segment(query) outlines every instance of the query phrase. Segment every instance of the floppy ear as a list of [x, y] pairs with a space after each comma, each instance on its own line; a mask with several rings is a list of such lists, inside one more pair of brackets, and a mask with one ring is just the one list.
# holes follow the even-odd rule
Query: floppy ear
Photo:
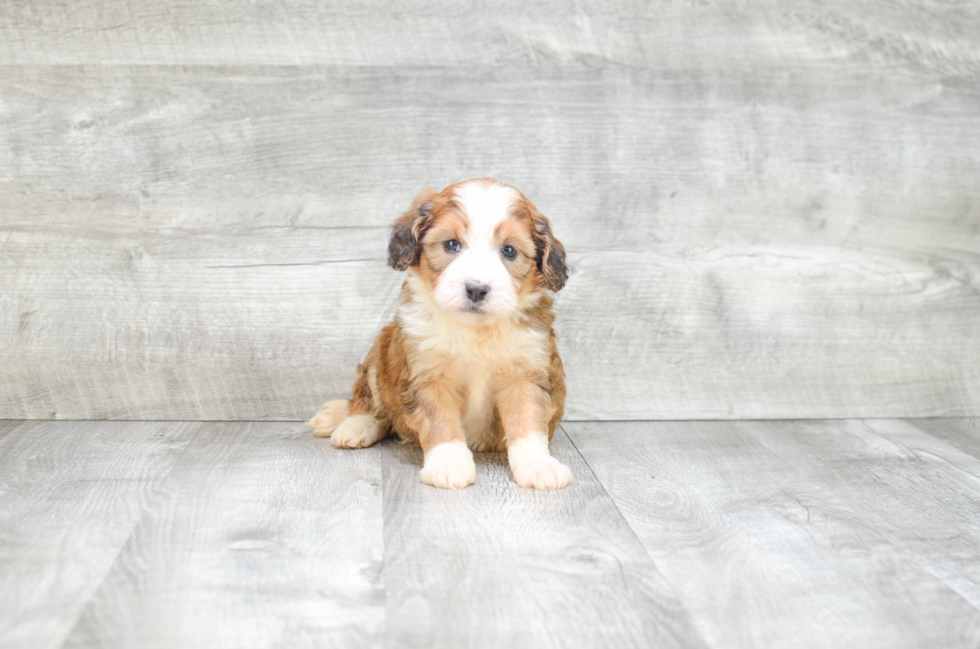
[[431, 224], [432, 218], [431, 212], [432, 206], [430, 199], [437, 193], [430, 188], [425, 188], [416, 198], [412, 205], [411, 209], [401, 216], [394, 225], [389, 245], [389, 265], [396, 270], [404, 270], [410, 266], [417, 266], [420, 262], [422, 248], [420, 244], [422, 237]]
[[565, 253], [563, 245], [553, 236], [548, 219], [539, 213], [536, 209], [532, 209], [532, 234], [536, 247], [536, 264], [543, 277], [546, 287], [556, 292], [564, 286], [568, 276], [565, 261]]

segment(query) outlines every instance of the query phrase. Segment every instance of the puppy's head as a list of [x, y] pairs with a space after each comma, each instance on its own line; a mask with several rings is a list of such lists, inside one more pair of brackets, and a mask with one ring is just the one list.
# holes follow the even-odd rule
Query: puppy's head
[[506, 317], [534, 303], [544, 290], [560, 291], [567, 278], [564, 247], [553, 235], [548, 220], [517, 190], [491, 179], [475, 179], [452, 185], [439, 193], [427, 188], [416, 199], [411, 208], [395, 224], [389, 246], [389, 264], [397, 270], [413, 269], [439, 308], [474, 323]]

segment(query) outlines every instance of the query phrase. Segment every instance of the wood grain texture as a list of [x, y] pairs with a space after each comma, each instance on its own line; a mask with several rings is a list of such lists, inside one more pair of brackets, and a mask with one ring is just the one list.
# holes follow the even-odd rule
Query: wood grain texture
[[596, 423], [567, 424], [567, 432], [676, 591], [710, 644], [720, 646], [880, 647], [975, 646], [980, 638], [979, 557], [980, 553], [980, 462], [902, 421], [851, 421]]
[[129, 422], [0, 422], [0, 647], [58, 647], [101, 582], [154, 495], [199, 426], [193, 423]]
[[523, 189], [552, 220], [568, 251], [573, 276], [560, 296], [559, 343], [568, 375], [567, 419], [918, 416], [980, 415], [980, 267], [980, 102], [975, 85], [922, 67], [837, 64], [794, 72], [763, 67], [731, 72], [565, 67], [452, 68], [217, 66], [5, 66], [0, 74], [0, 335], [0, 416], [28, 418], [301, 419], [349, 389], [356, 363], [394, 307], [400, 278], [383, 266], [388, 226], [421, 187], [490, 174]]
[[[891, 453], [920, 468], [925, 479], [919, 484], [911, 484], [906, 476], [893, 491], [893, 499], [882, 506], [888, 511], [877, 526], [885, 536], [892, 538], [903, 554], [943, 582], [980, 611], [980, 488], [980, 460], [931, 435], [923, 435], [919, 428], [907, 422], [891, 420], [866, 420], [863, 424], [892, 446]], [[898, 510], [925, 506], [923, 513], [916, 513], [911, 523]]]
[[373, 646], [383, 626], [384, 592], [380, 579], [382, 554], [381, 471], [377, 448], [343, 454], [298, 424], [268, 423], [214, 423], [203, 426], [173, 471], [66, 640], [64, 647], [124, 647]]
[[164, 1], [147, 4], [113, 0], [37, 0], [33, 2], [6, 2], [0, 5], [0, 64], [329, 64], [403, 67], [433, 65], [497, 65], [611, 67], [696, 70], [808, 69], [842, 64], [884, 68], [913, 65], [946, 77], [980, 75], [980, 12], [974, 3], [932, 3], [828, 0], [760, 1], [750, 3], [652, 2], [622, 0], [587, 3], [551, 0], [530, 4], [509, 0], [489, 6], [464, 0], [440, 0], [397, 4], [360, 0], [340, 4], [298, 0], [258, 3], [241, 0], [220, 3]]
[[477, 484], [459, 492], [436, 491], [419, 483], [420, 451], [390, 442], [366, 450], [340, 451], [293, 423], [77, 422], [0, 421], [0, 647], [33, 647], [451, 646], [566, 647], [976, 647], [980, 635], [980, 459], [968, 452], [980, 437], [976, 419], [737, 422], [588, 422], [565, 424], [551, 450], [574, 470], [574, 484], [559, 493], [522, 490], [511, 481], [503, 455], [479, 454]]
[[685, 609], [679, 605], [658, 570], [577, 452], [559, 429], [552, 441], [552, 452], [572, 469], [575, 482], [564, 490], [549, 493], [519, 488], [511, 479], [504, 454], [477, 454], [477, 483], [459, 492], [432, 489], [418, 481], [423, 456], [417, 447], [386, 442], [384, 452], [385, 547], [384, 576], [387, 599], [386, 647], [569, 647], [691, 647], [704, 646]]
[[980, 419], [972, 418], [943, 418], [939, 419], [921, 419], [907, 420], [907, 423], [918, 428], [963, 452], [976, 458], [980, 459]]

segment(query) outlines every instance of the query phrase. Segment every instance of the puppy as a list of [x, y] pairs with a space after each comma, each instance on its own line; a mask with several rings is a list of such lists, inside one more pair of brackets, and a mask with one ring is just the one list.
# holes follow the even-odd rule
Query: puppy
[[424, 453], [421, 481], [434, 487], [456, 489], [471, 485], [476, 478], [472, 451], [506, 451], [514, 481], [523, 488], [560, 489], [571, 483], [571, 471], [549, 454], [549, 442], [563, 414], [565, 391], [563, 366], [556, 347], [550, 291], [560, 291], [567, 278], [564, 247], [553, 235], [548, 221], [520, 191], [492, 179], [475, 179], [448, 186], [439, 193], [427, 188], [395, 224], [389, 245], [389, 266], [407, 272], [396, 316], [379, 334], [358, 372], [349, 401], [328, 401], [308, 423], [318, 437], [330, 437], [337, 448], [365, 448], [392, 434], [405, 441], [418, 441]]

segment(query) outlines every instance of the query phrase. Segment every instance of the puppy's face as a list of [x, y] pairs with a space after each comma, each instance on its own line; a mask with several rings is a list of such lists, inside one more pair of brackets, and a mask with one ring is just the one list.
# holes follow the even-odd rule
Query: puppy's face
[[389, 264], [399, 270], [413, 268], [431, 293], [432, 299], [440, 309], [472, 323], [490, 321], [508, 316], [531, 304], [544, 289], [560, 290], [567, 277], [563, 246], [552, 235], [549, 223], [521, 193], [510, 187], [489, 179], [479, 179], [451, 185], [438, 194], [428, 189], [420, 195], [411, 209], [396, 222], [389, 248]]

